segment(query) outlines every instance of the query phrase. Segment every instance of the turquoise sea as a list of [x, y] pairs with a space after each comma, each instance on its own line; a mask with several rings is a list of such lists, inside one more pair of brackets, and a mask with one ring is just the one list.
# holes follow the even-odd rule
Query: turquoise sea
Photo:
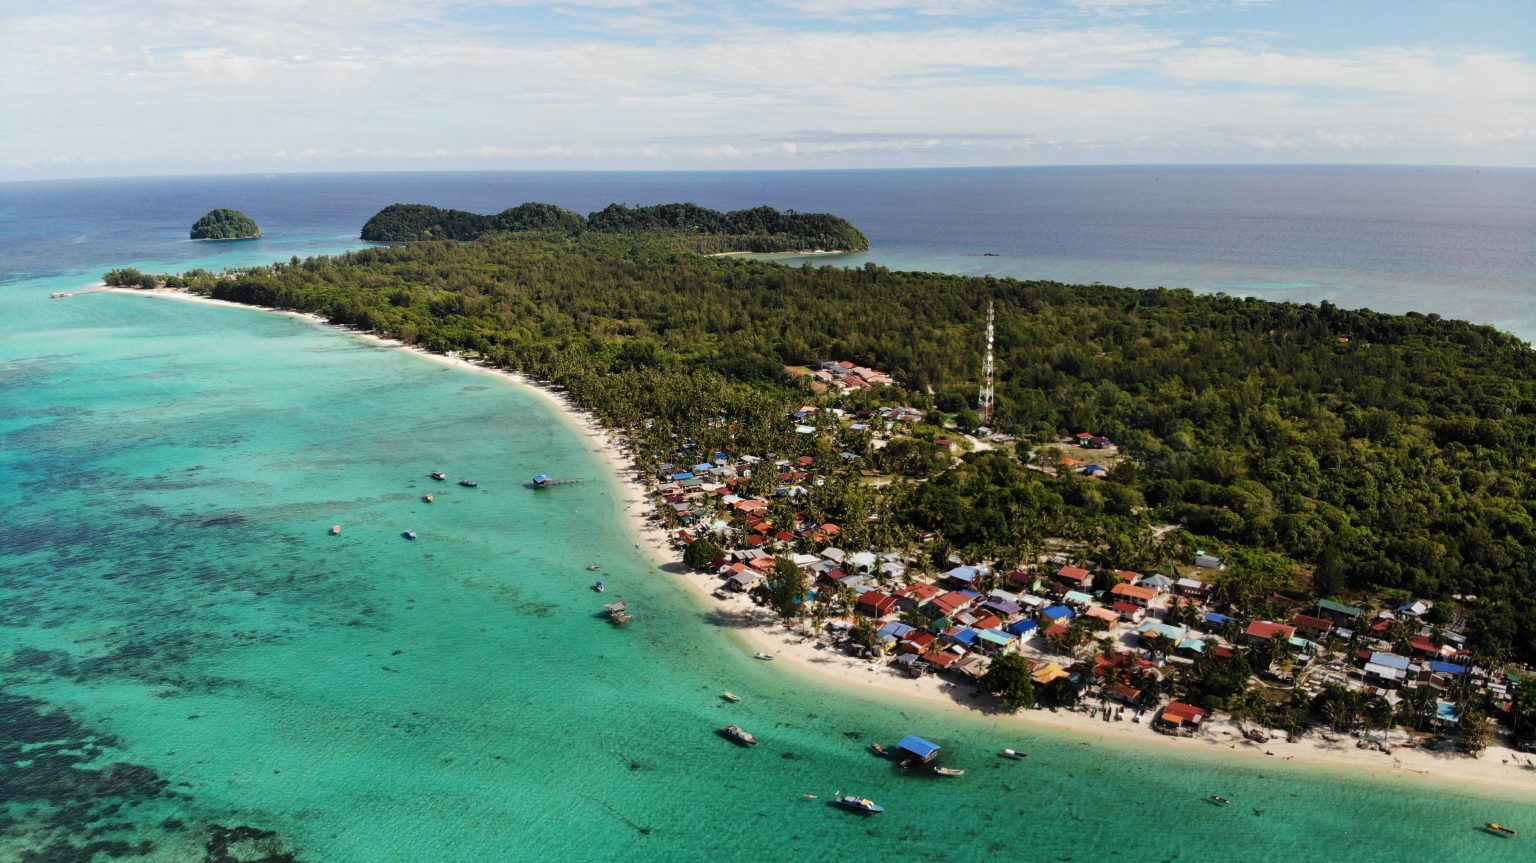
[[[1514, 795], [1191, 751], [1144, 753], [827, 686], [780, 664], [755, 662], [726, 625], [640, 556], [619, 518], [621, 492], [584, 439], [531, 394], [495, 376], [458, 370], [282, 315], [110, 293], [49, 300], [48, 292], [84, 286], [107, 264], [159, 268], [253, 263], [356, 246], [337, 230], [273, 231], [248, 245], [107, 243], [0, 278], [0, 506], [0, 861], [184, 860], [423, 861], [544, 860], [1108, 860], [1467, 861], [1528, 859], [1527, 841], [1503, 841], [1475, 830], [1487, 819], [1532, 823], [1536, 794]], [[966, 776], [956, 781], [904, 775], [862, 748], [909, 732], [937, 739]], [[888, 811], [867, 820], [824, 805], [836, 790], [874, 796]], [[618, 595], [634, 603], [637, 622], [618, 631], [596, 616], [602, 601]], [[713, 735], [727, 721], [747, 726], [764, 743], [742, 750]], [[535, 495], [524, 485], [535, 472], [590, 479]], [[429, 480], [433, 468], [480, 481], [475, 490]], [[995, 758], [1003, 745], [1032, 752], [1026, 763]], [[589, 589], [596, 561], [611, 589], [600, 597]], [[1212, 792], [1235, 800], [1223, 809], [1203, 801]], [[727, 687], [746, 698], [734, 705], [718, 698]]]

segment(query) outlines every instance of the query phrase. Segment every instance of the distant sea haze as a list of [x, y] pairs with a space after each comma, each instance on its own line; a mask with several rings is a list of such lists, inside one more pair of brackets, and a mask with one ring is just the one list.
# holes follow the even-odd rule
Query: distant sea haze
[[94, 180], [0, 184], [0, 280], [15, 281], [136, 261], [172, 269], [206, 253], [184, 239], [189, 225], [214, 205], [240, 209], [262, 225], [267, 243], [319, 252], [357, 246], [360, 225], [387, 203], [424, 203], [488, 213], [529, 201], [547, 202], [585, 213], [618, 201], [634, 205], [686, 201], [725, 210], [765, 204], [808, 212], [831, 212], [854, 221], [873, 241], [868, 253], [816, 259], [818, 264], [875, 261], [891, 268], [1145, 287], [1178, 287], [1399, 312], [1416, 311], [1492, 324], [1531, 341], [1536, 334], [1536, 170], [1412, 167], [1216, 167], [1212, 166], [970, 169], [785, 172], [525, 172], [291, 175]]

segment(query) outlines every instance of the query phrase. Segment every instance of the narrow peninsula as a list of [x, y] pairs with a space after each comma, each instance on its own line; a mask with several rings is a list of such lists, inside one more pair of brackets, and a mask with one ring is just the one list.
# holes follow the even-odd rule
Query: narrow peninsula
[[211, 211], [194, 223], [190, 231], [190, 238], [196, 240], [238, 240], [255, 239], [261, 237], [261, 231], [258, 225], [244, 213], [233, 209], [219, 208]]

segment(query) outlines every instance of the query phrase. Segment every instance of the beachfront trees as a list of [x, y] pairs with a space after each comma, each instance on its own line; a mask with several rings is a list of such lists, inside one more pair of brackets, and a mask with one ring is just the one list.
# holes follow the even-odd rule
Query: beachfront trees
[[1455, 736], [1457, 743], [1474, 756], [1480, 755], [1492, 739], [1492, 733], [1487, 712], [1479, 705], [1461, 705], [1461, 712], [1457, 722]]
[[1028, 660], [1019, 653], [1007, 652], [994, 658], [980, 681], [983, 688], [997, 696], [1004, 706], [1012, 712], [1031, 705], [1034, 700], [1032, 671]]
[[869, 649], [874, 649], [879, 643], [878, 627], [874, 621], [861, 616], [855, 619], [849, 634], [850, 639], [855, 643]]
[[711, 563], [724, 557], [724, 552], [720, 545], [708, 536], [702, 536], [689, 545], [684, 553], [684, 563], [694, 569], [702, 569]]
[[809, 582], [805, 572], [785, 558], [777, 558], [763, 585], [763, 592], [768, 605], [783, 618], [790, 619], [800, 616], [805, 610], [805, 601]]
[[155, 276], [144, 273], [134, 268], [121, 268], [107, 271], [103, 276], [103, 283], [112, 287], [128, 287], [146, 289], [152, 289], [158, 287], [159, 281]]

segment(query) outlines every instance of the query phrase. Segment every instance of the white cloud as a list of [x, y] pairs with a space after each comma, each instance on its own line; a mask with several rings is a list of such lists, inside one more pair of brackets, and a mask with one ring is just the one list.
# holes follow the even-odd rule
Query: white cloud
[[[416, 0], [229, 0], [216, 4], [190, 0], [82, 1], [57, 6], [0, 8], [0, 96], [9, 126], [0, 146], [6, 176], [127, 165], [142, 171], [196, 170], [206, 163], [343, 167], [434, 164], [624, 166], [1007, 163], [1048, 160], [1136, 161], [1265, 158], [1530, 162], [1536, 69], [1524, 53], [1435, 46], [1368, 46], [1324, 53], [1264, 26], [1212, 33], [1179, 28], [1204, 8], [1238, 5], [1220, 0], [1037, 0], [1028, 7], [1003, 0], [785, 0], [763, 6], [718, 7], [695, 0], [576, 0], [556, 6], [527, 0], [420, 2]], [[795, 132], [827, 129], [819, 139]]]

